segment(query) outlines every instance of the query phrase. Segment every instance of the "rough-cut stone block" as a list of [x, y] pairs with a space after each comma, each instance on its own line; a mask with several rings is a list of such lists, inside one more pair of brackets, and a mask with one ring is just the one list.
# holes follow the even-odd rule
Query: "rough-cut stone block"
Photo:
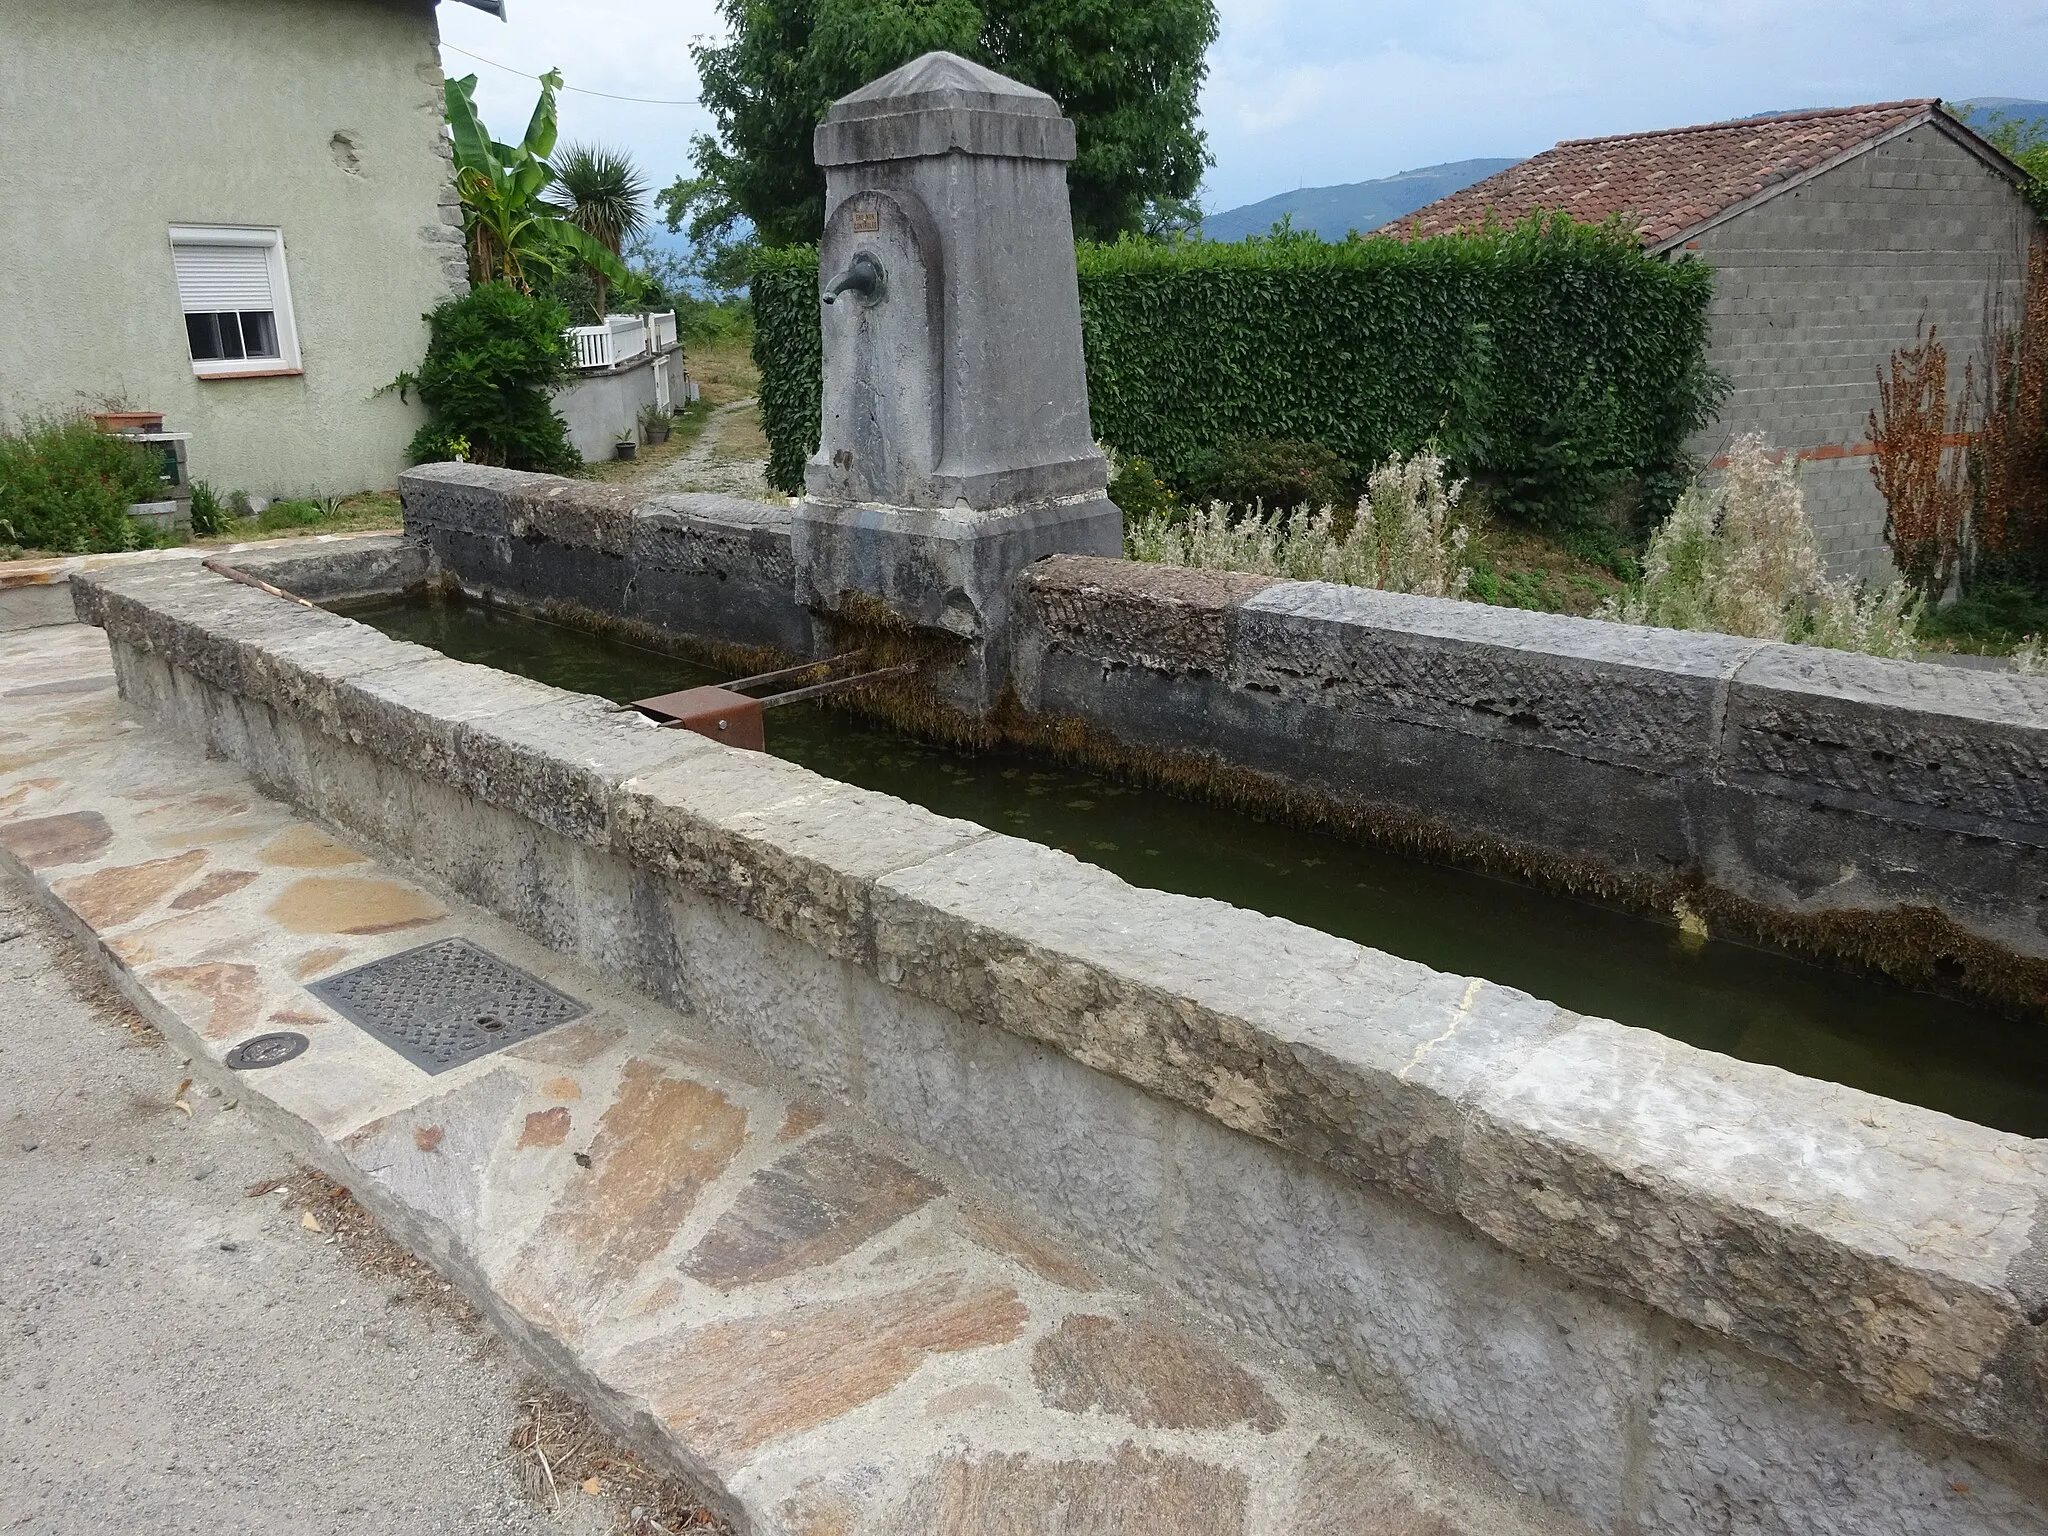
[[2035, 1319], [2048, 1309], [2048, 1244], [2038, 1226], [2048, 1202], [2048, 1163], [2035, 1143], [1934, 1113], [1697, 1050], [1647, 1032], [1592, 1019], [1524, 1055], [1509, 1075], [1481, 1087], [1463, 1156], [1457, 1208], [1472, 1224], [1513, 1248], [1821, 1376], [1843, 1379], [1872, 1401], [2015, 1447], [2038, 1459], [2048, 1456], [2048, 1343]]
[[419, 465], [401, 475], [399, 486], [407, 533], [411, 535], [446, 530], [487, 538], [503, 538], [508, 534], [513, 507], [530, 483], [543, 478], [550, 484], [562, 484], [553, 477], [538, 477], [514, 471], [459, 463]]
[[430, 573], [427, 546], [422, 541], [401, 533], [379, 537], [309, 538], [292, 546], [229, 552], [219, 557], [235, 568], [308, 600], [325, 603], [405, 591], [426, 581]]
[[1917, 1455], [1900, 1456], [1896, 1422], [1828, 1388], [1720, 1347], [1685, 1340], [1664, 1365], [1648, 1422], [1641, 1529], [1658, 1532], [1740, 1531], [1765, 1536], [2032, 1536], [2048, 1529], [2040, 1484], [1971, 1448], [1922, 1432]]
[[701, 752], [703, 743], [686, 732], [662, 729], [638, 713], [594, 697], [556, 692], [550, 702], [461, 724], [456, 738], [462, 786], [493, 804], [513, 810], [579, 842], [604, 847], [608, 840], [608, 812], [613, 791], [625, 780]]
[[1236, 573], [1153, 566], [1133, 561], [1057, 555], [1028, 568], [1019, 579], [1020, 621], [1038, 626], [1046, 643], [1113, 665], [1130, 665], [1176, 674], [1195, 673], [1221, 678], [1229, 674], [1235, 610], [1244, 602], [1276, 585], [1276, 578]]
[[656, 497], [635, 512], [628, 559], [632, 574], [624, 615], [675, 632], [698, 635], [732, 645], [766, 645], [789, 653], [806, 654], [811, 644], [811, 620], [795, 603], [789, 508], [720, 495], [690, 494]]
[[1801, 798], [1822, 797], [1842, 808], [1925, 821], [1932, 826], [2048, 845], [2048, 679], [1889, 660], [1807, 647], [1763, 646], [1742, 665], [1729, 697], [1723, 768], [1732, 783]]
[[484, 666], [433, 657], [352, 677], [338, 691], [327, 731], [396, 764], [447, 783], [461, 783], [461, 762], [456, 738], [465, 723], [554, 703], [562, 697], [559, 690]]
[[[1171, 1274], [1181, 1294], [1330, 1379], [1470, 1446], [1520, 1491], [1539, 1495], [1600, 1531], [1613, 1531], [1626, 1512], [1632, 1429], [1656, 1354], [1659, 1325], [1650, 1313], [1478, 1238], [1464, 1223], [1419, 1211], [1411, 1201], [1270, 1151], [1200, 1115], [1179, 1110], [1163, 1145], [1172, 1177], [1154, 1196], [1154, 1228], [1110, 1241], [1133, 1258]], [[1112, 1138], [1102, 1147], [1128, 1158]]]
[[1326, 708], [1370, 714], [1390, 726], [1431, 728], [1665, 774], [1698, 773], [1711, 751], [1720, 698], [1739, 664], [1759, 644], [1723, 636], [1619, 625], [1321, 583], [1289, 583], [1247, 599], [1239, 610], [1234, 681], [1241, 687], [1315, 696]]
[[874, 879], [991, 835], [977, 824], [946, 818], [880, 793], [858, 789], [762, 754], [703, 742], [684, 762], [625, 784], [613, 805], [614, 845], [628, 857], [696, 888], [836, 958], [866, 959], [869, 892]]
[[1062, 853], [1007, 838], [990, 838], [879, 880], [874, 895], [875, 964], [882, 979], [966, 1016], [1052, 1045], [1081, 1061], [1357, 1177], [1390, 1183], [1439, 1210], [1454, 1199], [1460, 1097], [1566, 1022], [1554, 1006], [1478, 980], [1451, 976], [1292, 924], [1214, 902], [1138, 889]]

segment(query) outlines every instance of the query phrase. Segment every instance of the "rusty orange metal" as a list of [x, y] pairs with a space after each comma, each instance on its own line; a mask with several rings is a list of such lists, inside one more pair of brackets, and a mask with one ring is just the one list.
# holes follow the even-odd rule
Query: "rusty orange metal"
[[671, 727], [683, 729], [747, 750], [765, 751], [762, 701], [719, 686], [700, 686], [636, 701], [633, 707]]

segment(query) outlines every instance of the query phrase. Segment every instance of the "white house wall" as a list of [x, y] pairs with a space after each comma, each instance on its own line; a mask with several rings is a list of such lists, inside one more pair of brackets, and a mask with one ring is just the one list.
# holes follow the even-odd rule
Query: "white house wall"
[[[357, 491], [394, 485], [421, 410], [375, 390], [421, 360], [428, 334], [421, 315], [466, 283], [445, 138], [435, 13], [428, 0], [0, 0], [0, 344], [0, 420], [116, 403], [165, 413], [170, 429], [191, 433], [190, 471], [216, 488], [269, 496]], [[304, 372], [296, 377], [202, 381], [193, 376], [167, 235], [173, 223], [281, 227]]]
[[1872, 478], [1868, 418], [1877, 403], [1877, 378], [1895, 348], [1912, 345], [1922, 325], [1936, 327], [1950, 354], [1951, 399], [1960, 396], [1966, 360], [1982, 375], [1988, 314], [2016, 318], [2024, 282], [2026, 243], [2036, 222], [2010, 183], [1940, 129], [1923, 124], [1708, 230], [1681, 249], [1717, 269], [1710, 360], [1735, 386], [1716, 422], [1692, 447], [1711, 460], [1741, 433], [1761, 429], [1778, 447], [1798, 450], [1805, 462], [1806, 504], [1833, 569], [1878, 578], [1893, 570], [1884, 542], [1885, 506]]

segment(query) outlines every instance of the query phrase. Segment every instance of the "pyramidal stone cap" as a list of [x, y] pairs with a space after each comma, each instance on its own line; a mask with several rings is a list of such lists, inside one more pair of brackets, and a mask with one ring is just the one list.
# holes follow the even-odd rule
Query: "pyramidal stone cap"
[[814, 157], [820, 168], [959, 153], [974, 155], [1070, 162], [1075, 156], [1075, 129], [1051, 96], [950, 52], [936, 51], [919, 57], [835, 102], [814, 134]]

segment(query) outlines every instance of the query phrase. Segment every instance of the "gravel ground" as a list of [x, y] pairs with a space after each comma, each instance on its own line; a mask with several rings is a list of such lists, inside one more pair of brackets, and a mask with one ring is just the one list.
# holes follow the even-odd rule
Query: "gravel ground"
[[429, 1275], [388, 1260], [383, 1271], [327, 1231], [307, 1230], [300, 1197], [307, 1180], [252, 1198], [246, 1190], [294, 1175], [291, 1159], [254, 1121], [195, 1084], [177, 1109], [181, 1056], [120, 1002], [10, 877], [0, 874], [0, 1532], [95, 1533], [431, 1536], [590, 1536], [613, 1525], [609, 1499], [577, 1497], [553, 1514], [522, 1497], [509, 1444], [527, 1374]]
[[650, 494], [672, 492], [718, 492], [774, 503], [785, 499], [766, 482], [767, 459], [734, 452], [733, 441], [758, 437], [756, 398], [750, 396], [713, 409], [700, 436], [685, 455], [634, 482]]

